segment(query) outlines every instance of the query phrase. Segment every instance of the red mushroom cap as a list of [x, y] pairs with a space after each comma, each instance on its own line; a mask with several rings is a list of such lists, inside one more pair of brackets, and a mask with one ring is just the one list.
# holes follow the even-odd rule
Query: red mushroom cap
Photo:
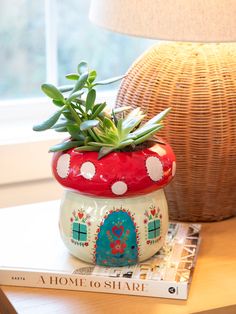
[[131, 152], [112, 152], [98, 161], [98, 152], [81, 152], [71, 149], [67, 151], [54, 153], [52, 165], [53, 173], [58, 182], [65, 187], [78, 191], [83, 194], [104, 197], [124, 197], [135, 196], [152, 192], [165, 186], [171, 181], [175, 174], [176, 167], [175, 156], [170, 146], [166, 143], [164, 144], [155, 144], [149, 148]]

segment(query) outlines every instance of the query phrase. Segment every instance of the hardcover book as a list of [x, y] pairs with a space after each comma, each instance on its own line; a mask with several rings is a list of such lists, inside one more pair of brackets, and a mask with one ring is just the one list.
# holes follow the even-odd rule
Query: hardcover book
[[[75, 258], [68, 253], [61, 240], [54, 222], [57, 211], [56, 207], [51, 209], [50, 219], [46, 218], [46, 210], [42, 210], [37, 222], [29, 220], [29, 223], [23, 228], [19, 226], [19, 218], [8, 223], [13, 233], [8, 238], [4, 237], [4, 230], [6, 231], [7, 225], [2, 219], [0, 225], [0, 242], [1, 246], [0, 261], [0, 285], [7, 285], [46, 288], [113, 293], [180, 299], [187, 299], [188, 292], [192, 277], [200, 242], [200, 224], [170, 223], [169, 228], [164, 247], [155, 255], [151, 259], [136, 265], [125, 267], [106, 267], [93, 265], [85, 263]], [[33, 210], [29, 211], [29, 215], [33, 215], [37, 212], [35, 207], [35, 213]], [[40, 222], [44, 223], [43, 229], [40, 229]], [[12, 249], [11, 244], [16, 243]], [[17, 217], [20, 212], [15, 212]]]

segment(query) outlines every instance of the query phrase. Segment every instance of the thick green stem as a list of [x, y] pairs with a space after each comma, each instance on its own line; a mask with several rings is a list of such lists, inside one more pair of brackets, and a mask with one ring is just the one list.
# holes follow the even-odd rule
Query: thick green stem
[[[79, 116], [69, 102], [68, 104], [67, 102], [67, 107], [70, 111], [71, 113], [78, 125], [79, 128], [82, 122]], [[82, 133], [86, 138], [87, 133], [86, 135], [86, 132], [82, 131]]]
[[67, 105], [67, 107], [70, 111], [72, 115], [76, 122], [77, 122], [77, 123], [79, 127], [81, 123], [81, 119], [80, 118], [74, 109], [71, 105], [70, 103], [65, 104]]

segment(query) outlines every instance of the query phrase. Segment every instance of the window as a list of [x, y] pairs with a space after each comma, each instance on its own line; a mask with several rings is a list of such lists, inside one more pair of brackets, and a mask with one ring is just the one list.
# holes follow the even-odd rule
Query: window
[[1, 0], [0, 22], [0, 39], [2, 44], [0, 54], [1, 67], [0, 90], [0, 99], [22, 98], [42, 96], [40, 89], [40, 84], [47, 80], [58, 80], [61, 84], [65, 83], [64, 75], [70, 72], [74, 71], [79, 61], [83, 59], [88, 61], [91, 66], [97, 69], [102, 78], [124, 74], [131, 64], [154, 41], [145, 39], [135, 38], [110, 32], [96, 26], [89, 21], [88, 16], [90, 0], [43, 0], [36, 1], [26, 0]]
[[86, 241], [87, 239], [87, 228], [86, 224], [78, 223], [79, 222], [74, 222], [73, 225], [73, 234], [72, 236], [74, 240], [79, 241]]
[[[3, 166], [0, 184], [6, 183], [26, 181], [40, 178], [51, 177], [50, 168], [48, 164], [49, 158], [40, 154], [47, 154], [48, 147], [57, 142], [64, 135], [51, 132], [36, 133], [31, 130], [33, 125], [44, 120], [54, 109], [50, 102], [41, 92], [40, 85], [45, 81], [59, 85], [65, 83], [64, 75], [74, 71], [79, 61], [83, 59], [89, 62], [90, 66], [97, 69], [99, 74], [99, 79], [105, 79], [109, 77], [124, 74], [133, 61], [155, 41], [127, 36], [107, 31], [91, 23], [88, 18], [90, 0], [40, 0], [36, 1], [26, 0], [2, 0], [0, 15], [0, 39], [1, 43], [0, 58], [1, 75], [0, 80], [0, 136], [0, 162]], [[32, 171], [22, 171], [17, 162], [17, 158], [13, 158], [21, 152], [21, 160], [34, 159], [39, 166]], [[108, 100], [108, 95], [114, 95], [111, 91], [101, 90], [104, 99]], [[111, 88], [117, 88], [119, 84], [111, 86]], [[21, 143], [24, 143], [24, 149], [20, 148]], [[12, 169], [11, 173], [7, 172], [8, 167]], [[114, 96], [109, 98], [114, 100]]]
[[46, 67], [45, 44], [44, 36], [45, 38], [44, 6], [38, 3], [42, 1], [20, 0], [1, 0], [0, 21], [0, 40], [1, 44], [0, 55], [1, 68], [0, 85], [0, 96], [1, 100], [5, 99], [40, 96], [39, 84], [46, 78]]
[[158, 219], [156, 220], [154, 220], [148, 223], [148, 239], [154, 239], [160, 236], [160, 220]]
[[151, 40], [131, 37], [107, 31], [91, 23], [88, 18], [90, 1], [79, 0], [58, 0], [58, 64], [59, 82], [64, 84], [63, 77], [66, 73], [74, 70], [79, 60], [87, 60], [91, 66], [97, 69], [101, 79], [113, 76], [124, 74], [135, 59], [152, 44], [156, 41]]

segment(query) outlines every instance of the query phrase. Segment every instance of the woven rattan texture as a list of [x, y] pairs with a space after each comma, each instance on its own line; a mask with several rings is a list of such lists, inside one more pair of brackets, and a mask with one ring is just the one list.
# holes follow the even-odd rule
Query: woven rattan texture
[[166, 189], [171, 219], [190, 221], [211, 221], [220, 220], [236, 214], [236, 44], [200, 44], [178, 43], [169, 43], [154, 46], [145, 53], [132, 65], [121, 85], [117, 99], [118, 106], [125, 105], [140, 106], [150, 117], [168, 107], [172, 107], [172, 110], [165, 122], [165, 129], [158, 134], [167, 140], [173, 148], [177, 157], [177, 170], [175, 179]]

